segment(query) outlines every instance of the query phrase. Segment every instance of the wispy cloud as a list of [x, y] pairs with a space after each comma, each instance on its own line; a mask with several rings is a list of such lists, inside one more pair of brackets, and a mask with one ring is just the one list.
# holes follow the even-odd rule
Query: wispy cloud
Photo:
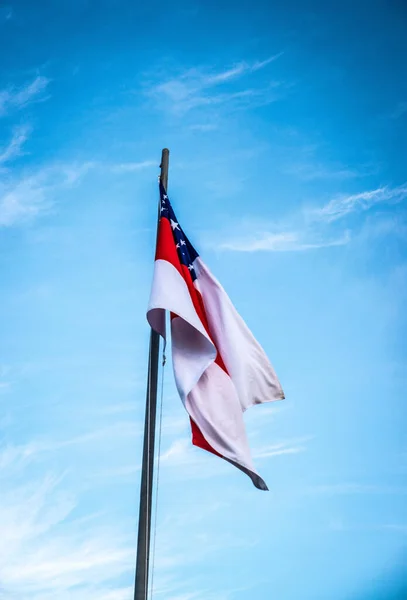
[[119, 595], [113, 596], [115, 578], [132, 569], [134, 561], [134, 550], [126, 536], [119, 528], [108, 528], [98, 519], [74, 519], [73, 513], [78, 504], [77, 498], [61, 488], [61, 479], [47, 476], [42, 479], [9, 491], [3, 491], [0, 500], [0, 521], [2, 533], [0, 541], [0, 556], [2, 567], [2, 589], [11, 597], [43, 599], [49, 597], [68, 598], [72, 592], [76, 597], [88, 600], [95, 598], [124, 597]]
[[330, 223], [346, 216], [354, 212], [365, 211], [378, 204], [397, 203], [404, 201], [407, 197], [407, 183], [397, 187], [391, 187], [387, 186], [355, 194], [335, 198], [320, 208], [310, 211], [310, 215], [316, 219]]
[[64, 449], [89, 444], [94, 444], [99, 441], [105, 443], [109, 440], [109, 444], [114, 438], [119, 439], [140, 437], [143, 428], [136, 423], [131, 421], [118, 421], [105, 426], [97, 428], [66, 439], [36, 439], [23, 444], [17, 445], [11, 444], [0, 446], [0, 471], [12, 467], [14, 471], [24, 468], [34, 461], [44, 457], [44, 455], [53, 455], [57, 452]]
[[[168, 468], [177, 468], [178, 473], [182, 472], [184, 477], [188, 479], [192, 477], [197, 478], [202, 478], [211, 477], [220, 474], [224, 475], [223, 461], [217, 461], [216, 464], [207, 456], [201, 451], [193, 447], [189, 438], [179, 438], [171, 443], [171, 444], [161, 455], [161, 464], [163, 469]], [[255, 460], [263, 460], [278, 456], [298, 454], [306, 451], [308, 442], [313, 439], [310, 435], [296, 439], [291, 439], [261, 447], [254, 448], [252, 453]], [[179, 466], [183, 468], [178, 470]]]
[[95, 163], [88, 162], [81, 164], [59, 165], [42, 169], [33, 175], [21, 178], [6, 184], [0, 185], [0, 226], [8, 227], [22, 223], [50, 210], [55, 202], [57, 193], [74, 185], [93, 167]]
[[129, 172], [129, 173], [138, 171], [146, 169], [152, 167], [158, 168], [158, 164], [156, 160], [144, 160], [146, 161], [134, 162], [128, 162], [116, 164], [110, 166], [110, 170], [114, 173], [125, 173]]
[[24, 144], [27, 140], [32, 129], [28, 126], [19, 126], [14, 129], [12, 135], [11, 139], [7, 145], [4, 148], [0, 149], [0, 166], [21, 155], [22, 153], [22, 148]]
[[279, 233], [266, 232], [262, 232], [252, 237], [243, 236], [228, 240], [219, 245], [221, 249], [240, 252], [253, 252], [262, 251], [275, 252], [302, 251], [328, 247], [346, 245], [350, 239], [350, 233], [347, 231], [339, 237], [332, 239], [320, 239], [311, 241], [307, 241], [304, 233], [291, 231]]
[[305, 444], [314, 438], [311, 436], [306, 436], [301, 438], [289, 440], [254, 449], [253, 454], [254, 459], [258, 460], [270, 458], [283, 455], [298, 454], [306, 451], [307, 447]]
[[251, 65], [250, 70], [252, 71], [256, 71], [262, 69], [282, 56], [283, 56], [284, 52], [282, 51], [278, 53], [274, 55], [273, 55], [262, 61], [256, 61]]
[[285, 53], [281, 52], [279, 54], [273, 55], [262, 61], [255, 61], [254, 63], [250, 63], [243, 61], [237, 64], [232, 68], [213, 74], [202, 75], [202, 83], [203, 87], [207, 87], [221, 83], [223, 83], [242, 76], [243, 75], [255, 72], [264, 68], [282, 56]]
[[261, 70], [280, 57], [284, 53], [279, 53], [264, 60], [251, 63], [243, 61], [230, 68], [217, 72], [209, 68], [195, 68], [187, 70], [179, 75], [160, 83], [151, 85], [147, 88], [147, 93], [150, 97], [154, 98], [160, 107], [173, 113], [183, 114], [195, 108], [200, 107], [218, 106], [227, 103], [233, 103], [241, 106], [272, 102], [277, 98], [276, 89], [280, 86], [280, 82], [271, 82], [265, 87], [246, 87], [242, 89], [236, 89], [225, 91], [218, 91], [219, 87], [230, 83]]
[[242, 62], [231, 68], [222, 72], [212, 75], [202, 75], [201, 80], [201, 87], [208, 87], [234, 79], [241, 76], [249, 70], [251, 70], [246, 63]]
[[190, 439], [186, 438], [183, 438], [175, 440], [168, 449], [161, 454], [161, 461], [165, 463], [166, 462], [173, 466], [177, 466], [181, 464], [190, 463], [195, 463], [197, 459], [196, 452], [195, 453], [191, 447]]
[[45, 100], [44, 92], [45, 92], [51, 80], [43, 76], [37, 76], [34, 80], [19, 88], [12, 86], [6, 88], [0, 91], [0, 116], [7, 114], [11, 109], [20, 109], [31, 103]]
[[218, 127], [218, 125], [214, 123], [195, 123], [197, 124], [193, 124], [188, 128], [192, 131], [196, 131], [205, 132], [215, 131]]
[[[18, 225], [49, 211], [56, 203], [59, 193], [76, 185], [92, 170], [98, 169], [102, 171], [118, 175], [135, 172], [154, 167], [158, 169], [158, 161], [148, 160], [136, 162], [108, 163], [89, 161], [69, 163], [61, 163], [45, 166], [32, 174], [28, 175], [23, 175], [18, 178], [12, 178], [7, 182], [0, 183], [0, 226], [6, 227]], [[29, 127], [20, 127], [15, 130], [12, 139], [6, 148], [0, 152], [0, 165], [22, 153], [21, 149], [30, 132]]]
[[[343, 195], [333, 198], [322, 206], [317, 208], [308, 208], [287, 218], [285, 222], [265, 224], [248, 218], [244, 219], [244, 229], [236, 223], [233, 228], [233, 234], [228, 230], [222, 233], [223, 243], [216, 243], [216, 247], [227, 251], [244, 252], [254, 252], [263, 251], [272, 252], [305, 251], [322, 248], [343, 246], [349, 243], [353, 236], [351, 228], [347, 225], [343, 230], [338, 232], [338, 228], [333, 226], [338, 221], [354, 214], [361, 213], [380, 205], [390, 205], [400, 203], [407, 199], [407, 183], [396, 187], [387, 186], [350, 195]], [[390, 221], [387, 219], [386, 226], [388, 231]], [[215, 235], [219, 240], [219, 232]]]
[[0, 451], [0, 470], [4, 470], [12, 465], [15, 469], [22, 465], [25, 465], [38, 451], [38, 446], [35, 444], [27, 444], [20, 446], [10, 445], [3, 447]]
[[162, 451], [160, 460], [161, 468], [161, 472], [164, 476], [166, 472], [171, 472], [171, 478], [175, 478], [179, 480], [195, 480], [210, 479], [214, 477], [221, 476], [227, 477], [230, 472], [230, 465], [221, 460], [215, 460], [204, 451], [193, 446], [189, 437], [175, 439], [166, 449]]
[[[102, 451], [109, 446], [109, 453], [114, 452], [112, 442], [138, 434], [137, 425], [128, 421], [118, 421], [65, 439], [58, 436], [53, 439], [34, 440], [23, 445], [8, 445], [0, 448], [0, 531], [1, 597], [23, 600], [50, 600], [55, 597], [66, 600], [74, 596], [79, 600], [112, 600], [128, 598], [131, 594], [129, 583], [133, 577], [135, 549], [133, 531], [135, 525], [124, 518], [109, 520], [109, 512], [104, 505], [90, 511], [84, 493], [88, 489], [90, 473], [94, 473], [92, 456], [99, 440]], [[78, 465], [71, 457], [75, 448], [82, 457], [82, 446], [88, 443], [86, 455], [90, 458], [91, 472], [84, 469], [80, 476]], [[58, 465], [58, 473], [50, 472], [50, 464], [54, 468]], [[112, 480], [104, 478], [103, 485], [109, 484]], [[61, 473], [62, 463], [66, 469]], [[96, 482], [92, 478], [92, 489]], [[1, 372], [9, 370], [6, 366]]]

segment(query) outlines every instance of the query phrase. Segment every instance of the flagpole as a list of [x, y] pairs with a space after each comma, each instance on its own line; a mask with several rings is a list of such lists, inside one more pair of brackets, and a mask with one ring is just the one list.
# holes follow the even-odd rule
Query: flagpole
[[[158, 333], [151, 329], [150, 334], [148, 370], [145, 417], [140, 496], [136, 568], [134, 595], [134, 600], [148, 600], [148, 585], [150, 550], [151, 518], [152, 514], [152, 500], [154, 465], [154, 456], [157, 396], [158, 370], [160, 338]], [[168, 187], [169, 149], [162, 150], [160, 179], [165, 189]]]

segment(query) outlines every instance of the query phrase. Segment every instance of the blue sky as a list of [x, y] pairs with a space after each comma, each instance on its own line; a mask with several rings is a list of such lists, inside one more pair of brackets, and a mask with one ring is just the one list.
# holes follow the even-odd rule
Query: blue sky
[[188, 420], [174, 389], [171, 367], [165, 369], [161, 460], [154, 583], [156, 600], [326, 600], [401, 600], [407, 593], [403, 576], [407, 550], [407, 442], [405, 433], [407, 257], [407, 125], [406, 8], [402, 2], [341, 2], [183, 1], [138, 3], [122, 0], [45, 0], [35, 3], [22, 0], [0, 5], [0, 341], [0, 598], [6, 600], [132, 600], [148, 335], [145, 313], [152, 273], [160, 148], [171, 148], [169, 193], [179, 220], [271, 358], [286, 393], [287, 401], [247, 411], [246, 422], [256, 464], [271, 490], [260, 494], [238, 470], [190, 446]]

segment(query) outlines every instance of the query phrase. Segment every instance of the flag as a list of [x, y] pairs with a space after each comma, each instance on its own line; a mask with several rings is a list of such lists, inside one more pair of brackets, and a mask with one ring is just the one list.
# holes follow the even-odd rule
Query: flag
[[267, 486], [254, 468], [249, 447], [242, 413], [250, 406], [284, 398], [283, 390], [272, 367], [263, 350], [237, 312], [224, 289], [211, 273], [189, 241], [177, 220], [165, 189], [160, 182], [160, 212], [153, 280], [147, 315], [150, 326], [165, 338], [165, 310], [170, 311], [173, 367], [177, 389], [190, 418], [193, 444], [226, 460], [247, 474], [258, 489], [267, 490]]

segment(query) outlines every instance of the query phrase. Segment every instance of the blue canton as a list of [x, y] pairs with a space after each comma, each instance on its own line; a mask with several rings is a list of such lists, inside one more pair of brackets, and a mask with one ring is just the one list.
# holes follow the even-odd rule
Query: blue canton
[[176, 217], [171, 205], [165, 189], [160, 181], [160, 208], [161, 218], [167, 218], [170, 223], [180, 263], [189, 268], [193, 282], [196, 278], [196, 274], [193, 265], [194, 260], [198, 257], [198, 254], [190, 242], [177, 221]]

